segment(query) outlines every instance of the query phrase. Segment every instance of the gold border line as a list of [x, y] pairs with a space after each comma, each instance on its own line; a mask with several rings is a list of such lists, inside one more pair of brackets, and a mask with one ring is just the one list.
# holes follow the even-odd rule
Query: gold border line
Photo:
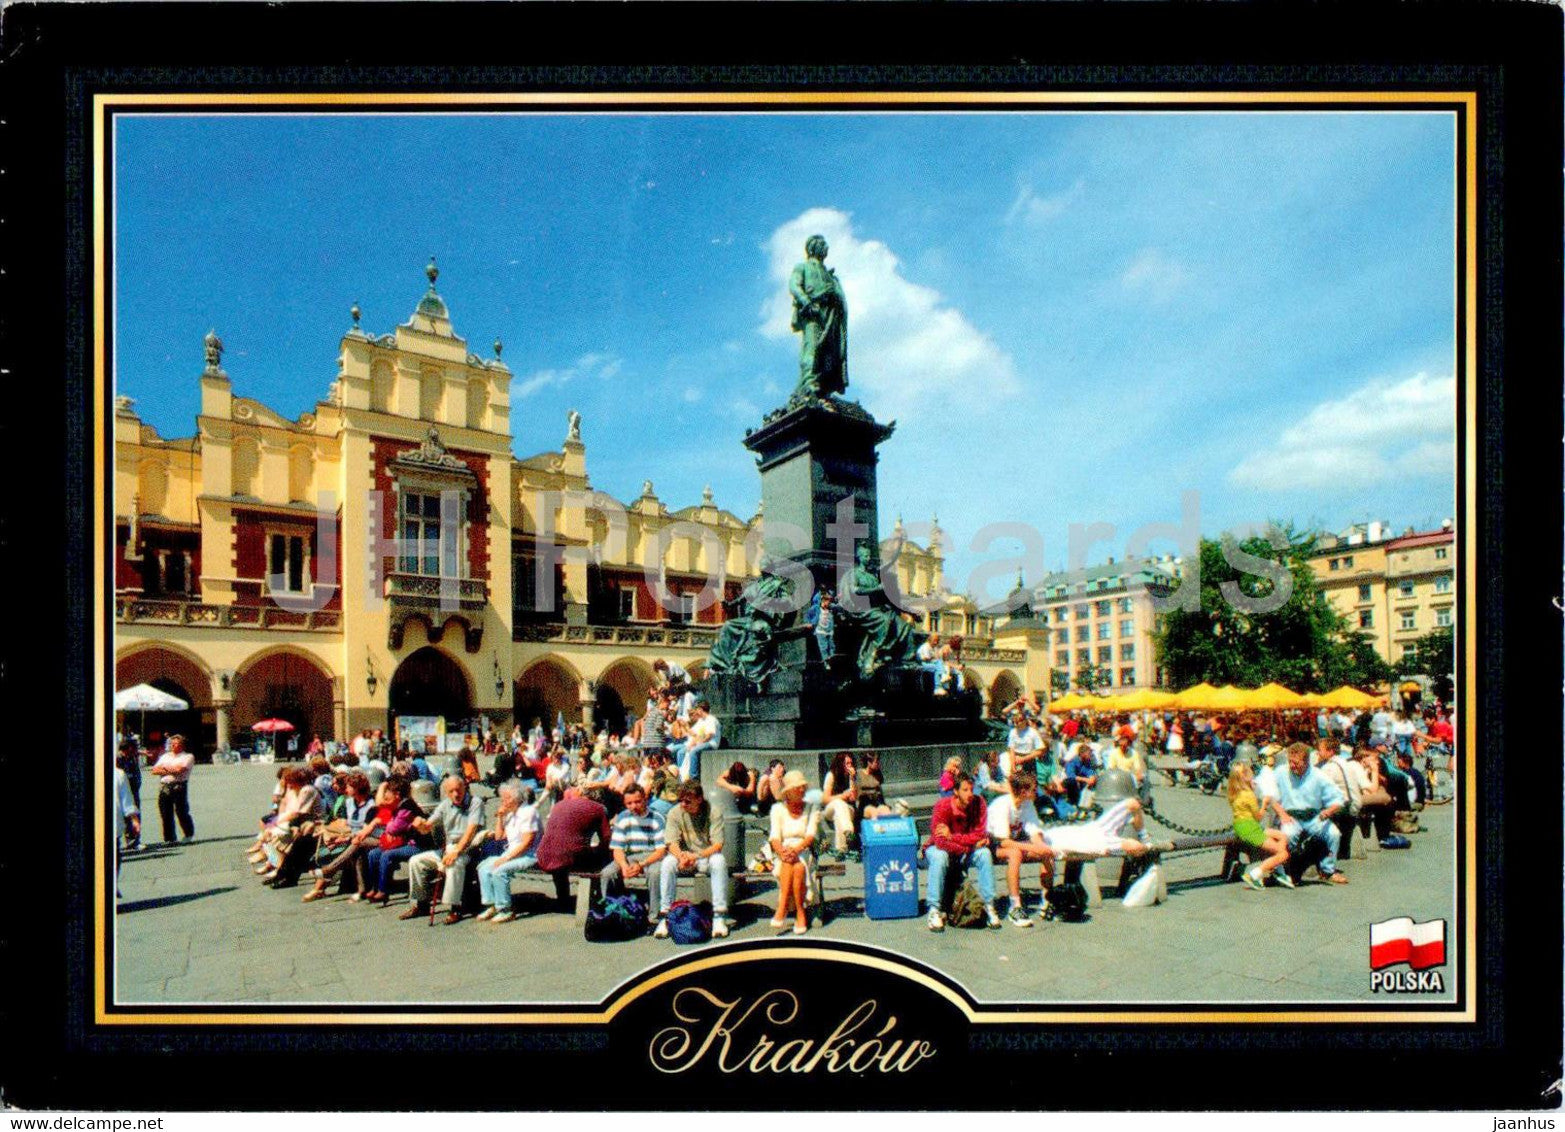
[[94, 822], [94, 918], [96, 966], [94, 984], [95, 1009], [100, 1022], [105, 1012], [107, 959], [104, 914], [106, 895], [103, 837], [109, 826], [104, 780], [107, 772], [99, 760], [106, 747], [105, 709], [113, 706], [104, 702], [106, 644], [104, 623], [107, 611], [103, 606], [105, 582], [105, 433], [104, 406], [106, 398], [105, 280], [104, 273], [106, 203], [105, 198], [106, 166], [105, 162], [104, 107], [96, 97], [93, 104], [93, 221], [93, 423], [94, 528], [93, 557], [94, 570], [93, 629], [94, 722], [92, 732], [99, 758], [90, 759]]
[[1390, 103], [1456, 104], [1476, 96], [1476, 91], [1282, 91], [1278, 90], [1205, 92], [1190, 91], [1104, 92], [1058, 91], [809, 91], [567, 92], [394, 92], [377, 94], [362, 92], [251, 92], [217, 95], [187, 93], [101, 94], [94, 97], [102, 106], [238, 106], [315, 104], [333, 106], [380, 105], [412, 106], [487, 105], [634, 105], [820, 105], [868, 103], [915, 106], [954, 103], [1006, 105], [1033, 105], [1263, 103], [1267, 104]]
[[[732, 953], [716, 952], [689, 960], [642, 980], [615, 997], [602, 1012], [496, 1013], [441, 1013], [434, 1019], [429, 1011], [389, 1012], [346, 1016], [352, 1021], [368, 1024], [384, 1023], [487, 1025], [545, 1024], [608, 1024], [637, 1000], [670, 983], [709, 970], [746, 963], [808, 960], [844, 963], [879, 970], [911, 981], [949, 1001], [973, 1024], [1096, 1022], [1113, 1023], [1150, 1023], [1193, 1022], [1218, 1024], [1300, 1022], [1450, 1021], [1450, 1012], [1381, 1010], [1343, 1011], [1324, 1016], [1321, 1012], [1263, 1010], [1157, 1012], [1126, 1009], [1064, 1010], [1043, 1015], [1032, 1012], [975, 1009], [958, 991], [946, 983], [893, 958], [806, 945], [779, 945]], [[340, 1024], [345, 1016], [331, 1013], [213, 1013], [197, 1014], [117, 1014], [102, 1020], [107, 1024], [126, 1025], [153, 1023], [213, 1024]]]
[[1465, 588], [1466, 615], [1461, 626], [1463, 659], [1461, 700], [1465, 717], [1463, 729], [1464, 748], [1459, 756], [1464, 764], [1466, 793], [1461, 802], [1465, 809], [1465, 874], [1466, 892], [1464, 926], [1466, 997], [1470, 1011], [1475, 1013], [1477, 989], [1478, 854], [1477, 817], [1477, 664], [1476, 599], [1478, 510], [1477, 506], [1478, 364], [1478, 281], [1477, 258], [1478, 236], [1478, 121], [1475, 94], [1467, 101], [1465, 139], [1465, 182], [1461, 189], [1466, 195], [1465, 226], [1465, 292], [1466, 340], [1462, 345], [1465, 363], [1465, 502], [1463, 583]]
[[438, 1008], [367, 1014], [220, 1011], [176, 1014], [107, 1010], [107, 982], [105, 845], [107, 806], [103, 771], [94, 759], [95, 868], [95, 1023], [106, 1026], [427, 1024], [500, 1025], [606, 1024], [640, 997], [673, 980], [721, 966], [779, 959], [819, 959], [868, 967], [904, 977], [954, 1003], [971, 1023], [1005, 1025], [1074, 1022], [1180, 1024], [1411, 1022], [1421, 1024], [1476, 1022], [1477, 959], [1476, 701], [1476, 616], [1477, 252], [1477, 91], [972, 92], [887, 91], [605, 92], [512, 93], [248, 93], [213, 95], [186, 93], [105, 93], [93, 95], [94, 468], [96, 537], [94, 545], [95, 736], [100, 753], [105, 747], [105, 714], [105, 501], [106, 277], [105, 111], [111, 108], [200, 106], [214, 108], [257, 106], [578, 106], [827, 105], [868, 104], [912, 107], [937, 104], [1052, 107], [1088, 105], [1143, 106], [1202, 104], [1250, 105], [1421, 104], [1465, 110], [1456, 123], [1465, 133], [1466, 177], [1455, 190], [1465, 197], [1466, 262], [1458, 265], [1466, 285], [1465, 378], [1466, 462], [1463, 675], [1466, 873], [1464, 919], [1465, 1008], [1447, 1010], [1274, 1011], [1254, 1003], [1236, 1011], [1083, 1009], [1003, 1011], [974, 1008], [953, 987], [895, 959], [809, 946], [774, 947], [705, 955], [620, 989], [606, 1008], [535, 1013], [462, 1013]]

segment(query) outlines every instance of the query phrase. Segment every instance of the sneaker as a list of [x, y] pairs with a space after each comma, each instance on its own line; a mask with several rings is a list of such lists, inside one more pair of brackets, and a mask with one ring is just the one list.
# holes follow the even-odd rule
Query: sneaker
[[1383, 849], [1393, 850], [1406, 849], [1410, 848], [1411, 842], [1404, 836], [1394, 834], [1389, 836], [1380, 842], [1380, 847]]
[[653, 933], [654, 938], [661, 939], [667, 939], [670, 935], [670, 930], [666, 918], [660, 918]]
[[986, 926], [991, 929], [1000, 929], [1003, 925], [1001, 918], [992, 904], [985, 905]]
[[490, 922], [496, 924], [506, 923], [516, 918], [516, 913], [509, 911], [498, 913], [491, 918]]
[[497, 914], [497, 909], [493, 906], [488, 906], [474, 918], [478, 921], [489, 921], [495, 918]]
[[714, 915], [712, 923], [711, 934], [713, 938], [726, 938], [729, 934], [729, 927], [724, 916], [720, 915]]
[[1256, 890], [1264, 890], [1265, 885], [1258, 866], [1253, 866], [1243, 871], [1240, 878], [1247, 887]]
[[945, 918], [941, 911], [937, 908], [930, 911], [928, 916], [927, 923], [928, 930], [935, 932], [942, 932], [945, 928]]
[[1007, 918], [1012, 925], [1021, 928], [1029, 928], [1033, 926], [1031, 918], [1019, 904], [1013, 904], [1008, 911]]
[[1283, 868], [1279, 868], [1273, 872], [1272, 876], [1280, 886], [1290, 889], [1294, 889], [1297, 887], [1295, 882], [1289, 873]]

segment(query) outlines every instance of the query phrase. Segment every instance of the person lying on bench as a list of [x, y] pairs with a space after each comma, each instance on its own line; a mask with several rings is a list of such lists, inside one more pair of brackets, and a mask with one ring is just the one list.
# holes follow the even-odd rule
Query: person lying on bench
[[1031, 772], [1022, 771], [1011, 775], [1009, 794], [996, 797], [988, 804], [987, 828], [992, 841], [997, 847], [996, 856], [1005, 863], [1010, 904], [1007, 918], [1015, 927], [1030, 928], [1033, 924], [1023, 905], [1020, 887], [1021, 866], [1025, 862], [1037, 862], [1040, 866], [1040, 881], [1046, 889], [1052, 881], [1054, 852], [1045, 840], [1035, 805], [1038, 781]]
[[[1147, 851], [1147, 846], [1140, 838], [1145, 828], [1141, 802], [1133, 797], [1125, 797], [1093, 821], [1069, 826], [1051, 828], [1043, 831], [1043, 838], [1056, 856], [1067, 854], [1089, 857], [1101, 857], [1117, 851], [1129, 856], [1137, 856]], [[1125, 834], [1127, 829], [1134, 830], [1134, 836]]]

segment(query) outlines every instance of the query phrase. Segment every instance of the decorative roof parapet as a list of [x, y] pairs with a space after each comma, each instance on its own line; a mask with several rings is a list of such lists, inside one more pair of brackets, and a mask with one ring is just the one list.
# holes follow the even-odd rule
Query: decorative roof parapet
[[395, 458], [395, 462], [402, 465], [433, 469], [449, 472], [471, 477], [473, 473], [463, 461], [449, 453], [441, 442], [436, 428], [431, 426], [422, 445], [418, 449], [404, 451]]

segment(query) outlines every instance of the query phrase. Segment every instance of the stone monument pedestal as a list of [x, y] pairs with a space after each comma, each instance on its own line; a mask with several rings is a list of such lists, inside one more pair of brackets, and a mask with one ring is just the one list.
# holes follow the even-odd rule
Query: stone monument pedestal
[[[758, 685], [738, 673], [718, 672], [708, 676], [703, 690], [721, 724], [725, 746], [744, 751], [795, 751], [922, 746], [973, 742], [985, 736], [981, 694], [976, 690], [935, 696], [932, 675], [919, 666], [883, 664], [867, 682], [858, 677], [856, 632], [839, 620], [836, 655], [828, 666], [812, 630], [798, 614], [774, 635], [776, 668]], [[761, 473], [766, 555], [805, 566], [816, 587], [840, 591], [839, 572], [851, 567], [855, 545], [867, 544], [878, 563], [879, 550], [876, 481], [877, 445], [890, 436], [895, 425], [880, 423], [854, 402], [830, 398], [795, 402], [775, 412], [745, 438], [746, 447], [756, 453]], [[852, 521], [860, 526], [858, 533], [833, 532], [843, 501], [850, 501]]]
[[744, 750], [796, 750], [882, 747], [970, 742], [984, 735], [981, 695], [974, 689], [961, 694], [933, 695], [931, 675], [920, 669], [883, 668], [866, 687], [844, 682], [836, 663], [829, 667], [821, 661], [813, 633], [791, 629], [777, 644], [778, 667], [759, 687], [736, 674], [712, 674], [702, 688], [721, 724], [724, 746]]
[[[839, 565], [852, 567], [854, 541], [865, 541], [879, 554], [876, 478], [877, 446], [891, 436], [896, 424], [882, 424], [856, 403], [833, 397], [811, 400], [770, 413], [762, 426], [746, 435], [745, 446], [756, 454], [761, 476], [765, 553], [800, 563], [809, 569], [817, 586], [837, 590]], [[868, 529], [840, 548], [830, 532], [842, 503], [851, 498], [852, 521]]]

